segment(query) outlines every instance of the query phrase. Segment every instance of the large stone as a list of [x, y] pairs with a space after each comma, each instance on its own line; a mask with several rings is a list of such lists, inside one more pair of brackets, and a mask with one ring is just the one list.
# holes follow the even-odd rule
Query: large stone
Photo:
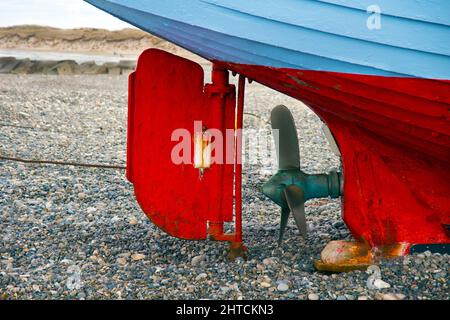
[[10, 73], [17, 74], [28, 74], [32, 72], [32, 68], [34, 64], [30, 59], [21, 59], [23, 60], [19, 60], [19, 62], [16, 66]]
[[138, 261], [144, 259], [145, 257], [145, 255], [137, 253], [131, 255], [131, 259], [134, 261]]
[[312, 300], [315, 301], [320, 299], [319, 295], [315, 294], [316, 293], [312, 293], [308, 295], [308, 300]]
[[118, 67], [117, 63], [113, 62], [106, 62], [102, 65], [108, 69], [110, 68], [114, 68]]
[[191, 264], [192, 266], [196, 266], [200, 264], [204, 259], [204, 255], [198, 255], [200, 256], [196, 256], [191, 259]]
[[71, 60], [64, 60], [66, 61], [61, 61], [52, 68], [51, 67], [50, 72], [56, 72], [56, 74], [61, 75], [74, 75], [78, 65], [75, 61]]
[[136, 68], [136, 61], [132, 60], [122, 60], [118, 63], [118, 67], [122, 68], [120, 69], [135, 70]]
[[106, 72], [107, 74], [116, 75], [120, 75], [122, 74], [122, 70], [119, 65], [118, 63], [112, 62], [107, 62], [102, 65], [107, 71]]
[[380, 289], [386, 289], [391, 287], [389, 283], [386, 282], [381, 279], [376, 279], [373, 284], [375, 288]]
[[277, 290], [283, 292], [289, 290], [289, 286], [287, 282], [283, 281], [279, 283], [277, 287]]
[[13, 57], [3, 57], [1, 58], [0, 59], [0, 73], [9, 73], [19, 65], [20, 61]]
[[58, 61], [55, 61], [47, 60], [45, 61], [33, 61], [33, 65], [31, 69], [31, 73], [48, 74], [54, 74], [56, 73], [51, 71], [58, 63]]
[[94, 61], [90, 61], [92, 62], [85, 62], [80, 64], [79, 67], [79, 72], [82, 74], [96, 75], [97, 74], [106, 74], [108, 70], [105, 66], [96, 64]]
[[122, 71], [120, 67], [109, 67], [108, 70], [108, 74], [113, 75], [121, 75], [122, 73]]
[[330, 241], [321, 253], [321, 258], [319, 261], [315, 261], [315, 268], [321, 271], [342, 272], [356, 270], [364, 270], [372, 263], [372, 257], [370, 247], [366, 244], [361, 242], [347, 241]]

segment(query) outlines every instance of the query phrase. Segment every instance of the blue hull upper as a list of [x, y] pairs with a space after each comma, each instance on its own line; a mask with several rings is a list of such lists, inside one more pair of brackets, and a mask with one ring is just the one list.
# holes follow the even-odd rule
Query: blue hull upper
[[244, 1], [224, 0], [85, 0], [90, 3], [140, 28], [181, 46], [210, 60], [275, 67], [387, 76], [402, 76], [450, 80], [450, 0], [376, 0], [380, 12], [381, 29], [368, 29], [367, 22], [371, 15], [366, 9], [374, 2], [370, 0], [249, 0]]

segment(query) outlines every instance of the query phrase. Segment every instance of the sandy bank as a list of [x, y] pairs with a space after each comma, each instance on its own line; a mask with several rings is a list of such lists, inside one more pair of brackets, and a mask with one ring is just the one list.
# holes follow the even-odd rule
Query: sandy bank
[[0, 49], [31, 50], [39, 50], [57, 52], [69, 52], [114, 55], [137, 55], [144, 50], [148, 48], [156, 48], [165, 50], [191, 59], [200, 62], [204, 62], [202, 59], [192, 54], [181, 48], [140, 30], [132, 29], [126, 29], [115, 31], [111, 31], [103, 29], [86, 28], [74, 29], [61, 29], [42, 26], [24, 25], [4, 28], [0, 28]]

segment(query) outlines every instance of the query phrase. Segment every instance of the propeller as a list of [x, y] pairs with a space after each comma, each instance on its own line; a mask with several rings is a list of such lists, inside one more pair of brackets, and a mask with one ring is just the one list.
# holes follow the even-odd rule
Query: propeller
[[299, 146], [295, 122], [291, 113], [287, 107], [281, 105], [276, 107], [272, 110], [271, 117], [272, 132], [274, 137], [278, 162], [278, 172], [268, 182], [263, 185], [262, 192], [269, 198], [281, 207], [281, 214], [279, 240], [279, 244], [282, 243], [289, 216], [292, 212], [293, 217], [302, 237], [306, 237], [307, 231], [305, 209], [304, 204], [306, 200], [313, 198], [328, 197], [338, 197], [342, 194], [341, 185], [341, 174], [334, 171], [329, 174], [308, 175], [300, 170], [300, 157]]
[[275, 144], [279, 166], [279, 170], [300, 169], [300, 156], [299, 145], [295, 123], [292, 115], [288, 108], [282, 105], [281, 105], [274, 108], [271, 113], [271, 120], [272, 132], [274, 136]]

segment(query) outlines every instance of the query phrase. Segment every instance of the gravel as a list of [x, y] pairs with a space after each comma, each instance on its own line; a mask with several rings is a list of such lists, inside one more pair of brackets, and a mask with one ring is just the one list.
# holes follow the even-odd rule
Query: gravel
[[[449, 299], [449, 256], [429, 253], [384, 261], [380, 264], [381, 279], [391, 287], [383, 289], [368, 289], [367, 284], [369, 274], [363, 271], [335, 274], [314, 272], [313, 262], [329, 240], [352, 239], [341, 219], [340, 201], [325, 199], [309, 201], [306, 206], [309, 234], [305, 240], [299, 237], [293, 219], [289, 221], [283, 246], [276, 245], [280, 210], [258, 191], [262, 183], [269, 179], [276, 167], [272, 149], [266, 163], [245, 162], [243, 179], [244, 219], [244, 240], [249, 249], [248, 260], [227, 261], [226, 255], [227, 245], [223, 243], [184, 241], [168, 236], [147, 220], [133, 196], [132, 185], [125, 179], [125, 171], [52, 165], [37, 165], [6, 161], [0, 161], [0, 297], [6, 299], [295, 299], [323, 300], [327, 299], [350, 300], [381, 299]], [[6, 156], [106, 164], [125, 165], [126, 154], [127, 78], [122, 76], [84, 76], [0, 75], [0, 154]], [[259, 130], [259, 136], [270, 138], [270, 128], [267, 123], [271, 108], [282, 103], [292, 108], [299, 130], [303, 169], [309, 173], [325, 172], [339, 167], [339, 160], [331, 151], [322, 132], [320, 120], [299, 102], [254, 83], [248, 86], [245, 123], [246, 129]]]

